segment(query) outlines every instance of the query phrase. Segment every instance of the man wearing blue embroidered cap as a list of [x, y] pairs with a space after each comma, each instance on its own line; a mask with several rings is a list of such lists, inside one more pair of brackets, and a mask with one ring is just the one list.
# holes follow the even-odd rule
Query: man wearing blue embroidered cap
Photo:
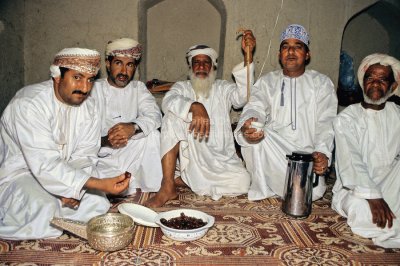
[[[296, 151], [312, 153], [314, 158], [314, 172], [319, 175], [323, 175], [327, 170], [330, 162], [334, 136], [332, 123], [337, 111], [337, 98], [332, 81], [325, 75], [313, 70], [306, 70], [306, 66], [310, 60], [309, 41], [309, 35], [304, 27], [296, 24], [291, 24], [282, 32], [280, 40], [279, 61], [283, 70], [273, 71], [260, 78], [253, 87], [249, 102], [244, 108], [234, 136], [242, 147], [242, 152], [248, 169], [251, 174], [252, 181], [248, 196], [250, 200], [259, 200], [276, 195], [283, 197], [287, 164], [286, 155]], [[320, 184], [313, 190], [313, 200], [322, 197], [326, 189], [325, 180], [321, 177]], [[261, 125], [263, 130], [257, 130], [252, 123]]]

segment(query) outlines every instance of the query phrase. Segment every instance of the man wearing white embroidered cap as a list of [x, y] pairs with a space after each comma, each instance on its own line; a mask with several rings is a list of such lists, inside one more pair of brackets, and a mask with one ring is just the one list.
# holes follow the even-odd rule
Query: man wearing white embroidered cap
[[400, 79], [400, 61], [390, 56], [383, 54], [373, 54], [368, 56], [362, 61], [358, 70], [358, 79], [364, 95], [364, 101], [360, 103], [351, 105], [341, 112], [334, 121], [334, 126], [336, 138], [336, 167], [337, 179], [333, 189], [332, 208], [347, 219], [348, 224], [354, 233], [372, 239], [375, 244], [388, 248], [400, 248], [400, 137], [400, 108], [396, 104], [386, 101], [390, 96], [399, 91], [398, 86]]
[[138, 187], [145, 192], [159, 191], [162, 176], [160, 150], [160, 134], [158, 130], [161, 124], [161, 113], [155, 99], [142, 82], [133, 80], [134, 74], [142, 54], [142, 46], [135, 40], [128, 38], [119, 38], [108, 43], [106, 47], [106, 66], [108, 74], [107, 78], [96, 81], [92, 94], [101, 110], [102, 122], [102, 147], [99, 153], [98, 169], [104, 176], [115, 175], [127, 171], [132, 174], [131, 182], [126, 194], [133, 194]]
[[[252, 182], [248, 195], [249, 200], [258, 200], [277, 195], [283, 197], [287, 165], [286, 155], [290, 155], [295, 151], [312, 153], [314, 158], [313, 170], [316, 174], [322, 175], [327, 171], [332, 150], [334, 137], [332, 123], [337, 111], [337, 99], [333, 84], [327, 76], [313, 70], [305, 70], [310, 59], [309, 42], [309, 35], [303, 26], [296, 24], [291, 24], [282, 32], [280, 40], [279, 61], [283, 69], [268, 73], [259, 79], [252, 88], [249, 102], [244, 108], [234, 136], [242, 147], [242, 152], [247, 168], [251, 174]], [[319, 185], [313, 189], [313, 200], [322, 197], [326, 189], [324, 178], [320, 177]], [[258, 131], [250, 125], [255, 121], [262, 124], [264, 130]]]
[[[200, 195], [209, 195], [212, 199], [217, 200], [223, 196], [233, 196], [247, 193], [250, 180], [249, 176], [241, 161], [236, 154], [230, 119], [230, 111], [232, 107], [240, 108], [245, 104], [247, 92], [246, 85], [246, 69], [242, 63], [236, 67], [233, 72], [236, 80], [236, 84], [227, 81], [214, 79], [217, 65], [217, 54], [215, 50], [205, 45], [197, 45], [189, 48], [186, 57], [188, 62], [190, 80], [175, 83], [169, 92], [165, 95], [162, 105], [164, 115], [161, 136], [161, 151], [163, 171], [163, 178], [160, 191], [152, 198], [145, 203], [148, 207], [158, 207], [177, 197], [176, 186], [183, 183], [190, 187], [194, 192]], [[255, 39], [251, 31], [245, 31], [242, 40], [242, 48], [245, 52], [245, 59], [250, 57], [251, 78], [252, 83], [254, 67], [252, 63], [252, 53], [255, 46]], [[174, 179], [175, 166], [179, 156], [180, 177]], [[250, 53], [247, 57], [246, 46], [250, 48]]]
[[129, 175], [119, 175], [115, 177], [99, 179], [95, 168], [97, 161], [97, 152], [100, 146], [100, 119], [97, 113], [93, 99], [88, 98], [100, 65], [100, 54], [96, 51], [79, 48], [66, 48], [57, 54], [50, 68], [52, 79], [41, 83], [28, 86], [19, 90], [2, 114], [0, 129], [0, 147], [4, 151], [0, 166], [0, 237], [8, 239], [31, 239], [56, 237], [62, 234], [62, 230], [50, 226], [50, 220], [55, 216], [83, 221], [87, 221], [94, 216], [106, 213], [111, 206], [104, 193], [118, 194], [129, 186]]

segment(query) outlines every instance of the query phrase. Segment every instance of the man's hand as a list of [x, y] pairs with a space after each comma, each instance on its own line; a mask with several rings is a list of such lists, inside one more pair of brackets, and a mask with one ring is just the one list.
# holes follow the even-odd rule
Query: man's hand
[[257, 118], [248, 118], [250, 119], [246, 120], [241, 129], [241, 133], [242, 132], [244, 137], [247, 141], [248, 142], [254, 144], [259, 143], [264, 137], [264, 131], [262, 130], [257, 132], [257, 129], [252, 127], [251, 126], [251, 122], [256, 121], [257, 121]]
[[112, 148], [121, 148], [126, 146], [128, 142], [128, 141], [135, 133], [136, 132], [135, 127], [133, 123], [118, 123], [108, 130], [108, 141], [110, 144]]
[[125, 173], [120, 175], [112, 178], [107, 178], [101, 179], [93, 177], [89, 177], [91, 178], [86, 182], [85, 187], [85, 188], [89, 189], [93, 189], [97, 190], [102, 191], [108, 194], [118, 194], [122, 192], [128, 188], [130, 180], [131, 174], [128, 172]]
[[[245, 30], [243, 33], [242, 41], [241, 45], [244, 52], [245, 57], [245, 61], [246, 63], [247, 59], [249, 64], [253, 62], [253, 55], [254, 49], [256, 45], [256, 40], [251, 30]], [[249, 47], [248, 49], [245, 47]], [[250, 52], [249, 53], [249, 54], [246, 53]]]
[[194, 138], [196, 139], [198, 135], [199, 137], [200, 142], [203, 138], [203, 137], [207, 138], [209, 137], [210, 127], [210, 120], [207, 111], [204, 106], [200, 103], [196, 102], [194, 102], [191, 106], [189, 111], [192, 112], [192, 119], [191, 123], [189, 127], [189, 132], [194, 133]]
[[78, 209], [79, 205], [80, 205], [80, 201], [73, 198], [69, 198], [61, 197], [60, 198], [62, 205], [62, 207], [68, 207], [72, 209]]
[[390, 208], [383, 198], [378, 198], [380, 199], [367, 199], [368, 202], [371, 210], [372, 216], [372, 222], [381, 228], [385, 228], [387, 223], [388, 228], [391, 228], [393, 224], [393, 219], [395, 219], [396, 218], [394, 214], [391, 210]]
[[313, 155], [313, 171], [318, 175], [324, 175], [328, 169], [328, 157], [324, 154], [320, 152], [313, 152], [312, 157]]

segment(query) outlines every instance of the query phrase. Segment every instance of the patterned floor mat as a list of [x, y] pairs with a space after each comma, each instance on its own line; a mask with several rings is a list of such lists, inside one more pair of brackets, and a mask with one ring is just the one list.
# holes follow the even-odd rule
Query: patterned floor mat
[[[400, 265], [400, 249], [386, 249], [373, 245], [372, 241], [353, 234], [347, 225], [345, 219], [341, 217], [330, 208], [331, 196], [330, 190], [322, 199], [315, 202], [310, 216], [305, 219], [295, 219], [287, 217], [281, 210], [281, 201], [278, 197], [255, 202], [248, 201], [245, 195], [237, 197], [225, 197], [218, 201], [214, 201], [208, 197], [195, 195], [189, 189], [181, 188], [178, 200], [169, 201], [163, 208], [155, 209], [161, 211], [179, 208], [188, 208], [201, 210], [215, 217], [215, 224], [202, 239], [191, 242], [181, 242], [173, 241], [165, 237], [159, 228], [135, 226], [133, 242], [125, 249], [114, 252], [100, 252], [92, 249], [86, 241], [67, 233], [56, 239], [25, 241], [14, 241], [0, 240], [0, 262], [4, 265]], [[138, 192], [137, 194], [114, 204], [110, 212], [116, 212], [118, 204], [125, 202], [143, 203], [151, 195]]]

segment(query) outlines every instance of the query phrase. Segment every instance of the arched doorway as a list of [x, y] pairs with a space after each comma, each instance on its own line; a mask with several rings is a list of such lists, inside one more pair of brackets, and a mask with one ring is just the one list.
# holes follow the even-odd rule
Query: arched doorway
[[[171, 81], [176, 81], [186, 79], [187, 73], [187, 66], [185, 58], [185, 53], [188, 48], [195, 44], [206, 44], [214, 48], [220, 55], [224, 53], [226, 25], [226, 10], [222, 0], [187, 0], [183, 1], [177, 0], [141, 0], [139, 4], [139, 40], [145, 47], [145, 55], [142, 60], [140, 72], [140, 79], [143, 81], [153, 79], [157, 79]], [[222, 77], [223, 57], [220, 57], [217, 77]]]
[[354, 66], [357, 68], [364, 57], [372, 53], [380, 52], [381, 53], [386, 53], [400, 59], [400, 1], [392, 0], [382, 0], [378, 2], [352, 17], [347, 24], [344, 31], [342, 42], [342, 49], [354, 58]]
[[[355, 76], [361, 60], [368, 55], [374, 53], [385, 53], [400, 59], [400, 1], [392, 0], [381, 0], [353, 16], [349, 21], [346, 26], [343, 34], [341, 50], [346, 52], [353, 60]], [[359, 91], [356, 96], [352, 93], [344, 92], [339, 86], [338, 91], [339, 105], [344, 106], [360, 101], [362, 98], [362, 93]], [[355, 97], [355, 101], [351, 101], [350, 97]], [[358, 83], [356, 76], [354, 81]]]

